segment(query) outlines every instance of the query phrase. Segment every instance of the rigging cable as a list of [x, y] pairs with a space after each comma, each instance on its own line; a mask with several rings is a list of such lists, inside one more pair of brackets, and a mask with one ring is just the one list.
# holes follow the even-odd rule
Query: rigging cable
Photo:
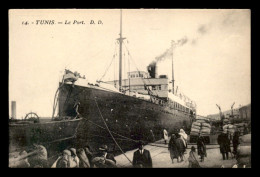
[[[125, 139], [130, 140], [128, 141], [138, 142], [138, 140], [135, 140], [124, 136], [116, 133], [112, 131], [109, 131], [112, 133], [116, 135]], [[86, 120], [93, 124], [102, 129], [106, 129], [105, 128], [89, 120]]]
[[100, 82], [106, 74], [107, 72], [114, 60], [116, 55], [116, 45], [115, 43], [115, 47], [113, 56], [111, 61], [109, 65], [105, 71], [105, 72], [99, 80]]
[[[140, 73], [139, 69], [138, 69], [136, 64], [131, 55], [125, 43], [123, 41], [123, 43], [125, 47], [128, 52], [128, 53], [132, 60], [135, 65], [136, 68], [139, 73]], [[155, 94], [157, 95], [150, 95], [155, 97], [159, 100], [163, 102], [161, 103], [165, 103], [165, 100], [162, 100], [158, 95], [158, 93], [155, 89], [156, 93]], [[145, 86], [148, 90], [148, 94], [149, 92], [153, 93], [147, 86], [145, 82], [144, 83], [144, 78], [141, 77], [143, 82]], [[174, 109], [182, 112], [186, 112], [184, 111], [180, 111], [182, 110]], [[150, 84], [149, 78], [148, 81]], [[189, 109], [191, 109], [190, 107]]]
[[[125, 43], [123, 41], [123, 43], [125, 47], [128, 52], [128, 53], [134, 64], [139, 74], [140, 74], [140, 71], [137, 66], [130, 53]], [[145, 86], [148, 90], [149, 91], [153, 93], [147, 86], [145, 82], [144, 83], [144, 78], [141, 77], [142, 80]], [[158, 95], [157, 90], [156, 93], [155, 93], [157, 97], [157, 98], [161, 100]], [[151, 84], [149, 80], [148, 78], [148, 82]], [[154, 96], [153, 94], [152, 96]]]
[[[116, 89], [116, 61], [115, 59], [114, 66], [114, 86]], [[115, 56], [117, 56], [117, 50], [115, 50]], [[117, 44], [119, 43], [114, 43]]]
[[95, 102], [101, 117], [110, 135], [114, 141], [116, 145], [117, 145], [120, 150], [128, 160], [132, 165], [132, 162], [125, 154], [121, 148], [118, 144], [116, 140], [114, 138], [107, 125], [103, 117], [101, 112], [97, 103], [96, 98], [94, 98], [95, 100]]

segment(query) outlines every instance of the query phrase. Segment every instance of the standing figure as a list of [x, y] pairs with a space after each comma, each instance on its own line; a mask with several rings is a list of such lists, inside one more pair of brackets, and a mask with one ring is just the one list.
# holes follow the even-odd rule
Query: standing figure
[[181, 162], [184, 161], [183, 158], [185, 150], [185, 146], [183, 141], [178, 133], [176, 133], [175, 136], [177, 137], [176, 141], [177, 149], [179, 153], [179, 155], [181, 159], [180, 163]]
[[175, 135], [173, 133], [172, 135], [169, 142], [168, 150], [170, 151], [170, 155], [172, 162], [173, 163], [174, 163], [174, 159], [176, 158], [178, 163], [179, 161], [179, 156], [180, 156], [178, 151], [176, 141], [177, 139]]
[[79, 168], [90, 168], [91, 166], [90, 161], [92, 160], [88, 158], [83, 148], [79, 148], [81, 149], [78, 149], [77, 154], [80, 160], [79, 163]]
[[92, 160], [93, 158], [93, 154], [89, 145], [87, 143], [84, 149], [85, 151], [85, 153], [89, 161], [91, 169], [93, 166]]
[[207, 156], [206, 149], [205, 141], [203, 137], [199, 134], [199, 136], [197, 142], [198, 155], [200, 156], [201, 162], [205, 161], [204, 160], [204, 156], [205, 158]]
[[240, 132], [239, 131], [235, 131], [232, 141], [233, 147], [233, 153], [235, 157], [237, 154], [237, 148], [239, 144], [239, 138]]
[[180, 129], [180, 130], [179, 134], [184, 143], [184, 144], [187, 149], [187, 140], [188, 136], [183, 129]]
[[150, 131], [151, 135], [152, 139], [151, 137], [153, 143], [154, 142], [156, 141], [155, 138], [152, 128]]
[[73, 107], [75, 110], [76, 116], [73, 118], [80, 118], [80, 113], [78, 112], [80, 104], [80, 103], [78, 100], [74, 105], [74, 107]]
[[191, 150], [189, 154], [189, 159], [188, 157], [189, 164], [188, 168], [201, 168], [199, 164], [198, 160], [195, 153], [196, 151], [195, 147], [193, 146], [192, 145]]
[[228, 153], [231, 152], [230, 145], [230, 141], [227, 134], [227, 130], [223, 130], [223, 132], [219, 135], [217, 140], [219, 145], [220, 145], [220, 151], [222, 155], [223, 159], [223, 160], [228, 159]]
[[167, 144], [168, 138], [168, 133], [166, 129], [165, 130], [164, 128], [163, 133], [165, 144]]
[[136, 168], [152, 168], [152, 159], [149, 151], [143, 148], [144, 144], [141, 142], [139, 142], [138, 145], [138, 150], [134, 152], [133, 159], [133, 166]]
[[76, 149], [75, 148], [71, 148], [69, 149], [71, 152], [71, 163], [70, 161], [71, 168], [79, 168], [79, 161], [80, 161], [77, 155]]

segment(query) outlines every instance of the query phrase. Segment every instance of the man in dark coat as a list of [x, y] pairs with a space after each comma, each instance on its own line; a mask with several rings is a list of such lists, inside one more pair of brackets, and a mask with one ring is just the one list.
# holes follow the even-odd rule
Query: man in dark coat
[[235, 131], [232, 141], [233, 147], [233, 153], [236, 157], [237, 153], [237, 148], [239, 144], [239, 138], [240, 132], [239, 131]]
[[230, 141], [228, 137], [227, 132], [225, 129], [220, 135], [219, 135], [217, 140], [219, 145], [220, 145], [220, 151], [222, 155], [223, 159], [223, 160], [228, 159], [228, 153], [231, 152], [230, 145]]
[[172, 135], [169, 142], [168, 149], [170, 151], [170, 155], [172, 162], [173, 163], [174, 163], [174, 159], [176, 158], [178, 163], [179, 161], [179, 156], [180, 156], [177, 148], [176, 141], [177, 140], [175, 135], [173, 133]]
[[138, 150], [134, 152], [133, 159], [133, 166], [136, 168], [152, 168], [152, 161], [151, 156], [149, 151], [143, 148], [143, 145], [145, 145], [141, 142], [138, 143], [138, 148], [139, 148]]
[[198, 156], [199, 155], [202, 163], [204, 160], [204, 155], [206, 157], [207, 156], [206, 152], [206, 148], [205, 141], [203, 137], [202, 135], [201, 137], [200, 133], [197, 141]]

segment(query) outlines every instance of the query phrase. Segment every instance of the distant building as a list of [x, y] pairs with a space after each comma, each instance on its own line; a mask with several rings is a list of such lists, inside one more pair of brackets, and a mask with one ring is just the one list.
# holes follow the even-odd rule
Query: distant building
[[[207, 115], [208, 118], [216, 120], [220, 120], [220, 116], [219, 113], [215, 113], [217, 114], [213, 114]], [[238, 108], [234, 109], [233, 110], [233, 114], [234, 118], [238, 118], [240, 117], [240, 113]], [[229, 118], [232, 114], [232, 110], [230, 109], [231, 110], [223, 111], [222, 110], [223, 115], [227, 118]]]
[[239, 114], [240, 118], [246, 119], [250, 119], [251, 121], [251, 104], [249, 104], [244, 106], [243, 106], [239, 108]]

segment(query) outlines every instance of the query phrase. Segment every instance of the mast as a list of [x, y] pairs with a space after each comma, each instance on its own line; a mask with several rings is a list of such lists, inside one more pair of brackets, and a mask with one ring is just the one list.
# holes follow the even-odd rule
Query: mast
[[231, 116], [233, 119], [233, 107], [235, 103], [236, 102], [234, 102], [231, 107]]
[[174, 46], [174, 42], [172, 39], [171, 48], [172, 52], [171, 50], [172, 60], [172, 92], [174, 95], [174, 71], [173, 58], [173, 50]]
[[120, 45], [119, 50], [119, 91], [122, 91], [122, 45], [124, 39], [126, 39], [122, 37], [122, 8], [120, 11], [120, 35], [119, 33], [120, 37], [121, 38], [116, 39], [118, 40]]
[[130, 77], [131, 79], [130, 74], [130, 65], [129, 52], [128, 53], [128, 70], [129, 76], [128, 74], [129, 84], [129, 88], [128, 86], [129, 90], [129, 97], [130, 95]]

